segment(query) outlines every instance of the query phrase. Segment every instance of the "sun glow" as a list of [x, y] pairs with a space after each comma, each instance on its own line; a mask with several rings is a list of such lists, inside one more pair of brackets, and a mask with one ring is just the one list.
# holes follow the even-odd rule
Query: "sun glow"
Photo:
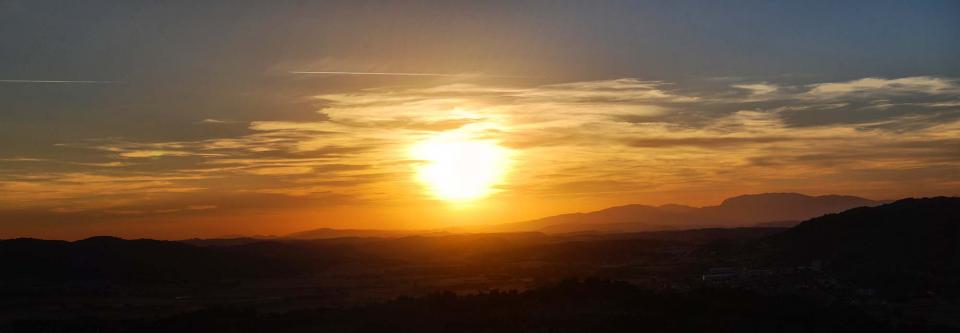
[[494, 140], [473, 140], [459, 133], [447, 133], [438, 135], [418, 143], [411, 148], [412, 157], [425, 162], [416, 167], [418, 179], [428, 187], [434, 196], [440, 199], [453, 202], [462, 202], [476, 200], [496, 192], [496, 186], [502, 182], [508, 169], [509, 159], [509, 150], [498, 145]]

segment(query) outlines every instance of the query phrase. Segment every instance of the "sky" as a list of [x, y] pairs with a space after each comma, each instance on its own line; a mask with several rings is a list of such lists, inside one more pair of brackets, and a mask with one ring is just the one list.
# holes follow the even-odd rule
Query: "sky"
[[[510, 222], [631, 203], [711, 205], [736, 194], [770, 192], [856, 195], [877, 199], [960, 194], [960, 2], [952, 1], [192, 1], [0, 1], [0, 234], [0, 238], [23, 237], [74, 239], [97, 235], [164, 238], [275, 235], [322, 227], [358, 229], [451, 229]], [[467, 192], [452, 185], [475, 186]]]

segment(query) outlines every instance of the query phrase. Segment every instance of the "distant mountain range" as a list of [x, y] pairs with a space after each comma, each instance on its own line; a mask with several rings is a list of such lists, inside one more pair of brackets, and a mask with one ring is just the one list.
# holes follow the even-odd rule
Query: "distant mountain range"
[[406, 230], [321, 228], [302, 231], [280, 236], [227, 237], [215, 239], [192, 239], [183, 241], [195, 245], [236, 245], [265, 240], [299, 239], [303, 240], [345, 238], [390, 238], [414, 236], [439, 236], [470, 232], [524, 232], [533, 231], [553, 234], [583, 232], [615, 233], [741, 227], [791, 227], [804, 220], [857, 207], [874, 206], [889, 202], [872, 200], [854, 196], [838, 195], [811, 196], [795, 193], [764, 193], [736, 196], [725, 200], [718, 206], [695, 207], [677, 204], [655, 206], [636, 204], [613, 207], [593, 212], [564, 214], [527, 221], [475, 228], [461, 229]]
[[[536, 232], [514, 233], [459, 234], [395, 237], [351, 237], [315, 240], [274, 239], [270, 240], [243, 239], [181, 242], [149, 240], [127, 240], [111, 237], [95, 237], [74, 242], [30, 239], [0, 240], [0, 260], [13, 269], [0, 277], [0, 281], [62, 280], [66, 281], [101, 280], [134, 282], [219, 280], [225, 278], [244, 278], [298, 276], [317, 273], [338, 265], [384, 267], [398, 263], [419, 264], [432, 262], [453, 263], [490, 263], [540, 261], [592, 263], [610, 261], [622, 263], [655, 258], [679, 246], [701, 248], [694, 257], [704, 263], [722, 262], [738, 266], [790, 267], [818, 260], [840, 277], [880, 289], [891, 281], [907, 290], [923, 290], [960, 285], [960, 198], [903, 199], [876, 207], [860, 207], [811, 219], [792, 228], [711, 229], [632, 233], [582, 233], [552, 235]], [[668, 206], [641, 208], [627, 212], [656, 212], [669, 217], [671, 212], [687, 212], [687, 216], [710, 217], [709, 213], [724, 217], [723, 223], [747, 223], [798, 218], [797, 201], [819, 210], [808, 215], [847, 205], [877, 203], [864, 199], [838, 196], [810, 197], [793, 194], [767, 194], [732, 198], [717, 206], [700, 208]], [[605, 217], [620, 215], [606, 213], [571, 214], [575, 217], [599, 215]], [[752, 219], [740, 214], [752, 209], [762, 216]], [[715, 220], [683, 220], [679, 218], [665, 221], [696, 223]], [[643, 223], [624, 216], [622, 223]], [[738, 242], [715, 242], [724, 238]]]
[[851, 196], [835, 195], [811, 196], [795, 193], [765, 193], [738, 196], [726, 199], [718, 206], [696, 207], [673, 204], [654, 206], [636, 204], [608, 208], [599, 211], [558, 215], [529, 221], [496, 226], [492, 229], [499, 231], [539, 231], [551, 233], [562, 233], [592, 231], [603, 232], [630, 232], [725, 227], [766, 226], [792, 226], [801, 221], [826, 214], [840, 212], [851, 208], [880, 205], [885, 202]]

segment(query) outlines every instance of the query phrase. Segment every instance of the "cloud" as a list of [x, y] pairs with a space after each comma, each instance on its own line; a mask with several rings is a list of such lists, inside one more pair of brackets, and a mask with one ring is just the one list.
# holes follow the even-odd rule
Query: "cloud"
[[629, 78], [625, 79], [580, 82], [548, 85], [533, 89], [517, 91], [513, 95], [523, 98], [542, 99], [547, 98], [555, 101], [578, 102], [631, 102], [646, 101], [669, 102], [696, 102], [699, 98], [695, 96], [689, 96], [674, 94], [664, 88], [669, 85], [655, 81], [645, 81]]
[[70, 162], [71, 164], [85, 166], [99, 167], [108, 168], [117, 168], [135, 165], [132, 163], [116, 161], [112, 161], [110, 162], [104, 162], [100, 163], [90, 162]]
[[[948, 172], [960, 168], [960, 153], [955, 148], [960, 137], [960, 113], [952, 109], [957, 99], [955, 81], [946, 78], [913, 77], [896, 79], [869, 79], [796, 86], [767, 82], [736, 84], [721, 92], [681, 89], [670, 83], [629, 78], [531, 86], [458, 84], [418, 87], [396, 86], [314, 95], [322, 120], [297, 122], [268, 119], [249, 122], [244, 133], [226, 137], [147, 142], [110, 138], [64, 143], [58, 149], [81, 151], [83, 159], [18, 156], [1, 159], [0, 178], [0, 203], [17, 207], [50, 207], [62, 212], [102, 212], [120, 216], [200, 212], [189, 206], [218, 206], [217, 212], [240, 209], [223, 200], [200, 200], [225, 194], [270, 197], [269, 206], [287, 201], [314, 208], [327, 204], [373, 204], [402, 206], [429, 198], [414, 180], [414, 162], [408, 147], [440, 133], [455, 132], [466, 137], [493, 141], [514, 150], [514, 166], [500, 195], [534, 197], [625, 195], [632, 193], [718, 191], [729, 188], [797, 190], [830, 188], [842, 192], [862, 186], [876, 192], [907, 187], [940, 189], [956, 182]], [[861, 185], [847, 174], [870, 180]], [[914, 182], [890, 174], [914, 175]], [[814, 117], [821, 122], [804, 123], [802, 117]], [[202, 122], [218, 125], [220, 119]]]
[[752, 84], [739, 84], [733, 85], [733, 87], [749, 91], [751, 95], [757, 96], [760, 95], [766, 95], [774, 93], [780, 90], [778, 86], [766, 83], [754, 83]]
[[196, 183], [203, 176], [182, 174], [174, 172], [152, 175], [119, 175], [73, 172], [35, 173], [25, 176], [0, 173], [0, 190], [6, 194], [2, 201], [18, 207], [42, 206], [57, 203], [61, 205], [69, 203], [68, 209], [76, 211], [107, 208], [153, 197], [159, 197], [203, 190], [204, 188]]
[[894, 79], [876, 78], [866, 78], [844, 82], [814, 84], [809, 86], [809, 90], [800, 97], [819, 99], [835, 99], [851, 97], [858, 97], [884, 95], [905, 95], [912, 94], [935, 95], [955, 95], [960, 94], [960, 86], [953, 80], [943, 78], [927, 76], [919, 76]]
[[936, 108], [960, 108], [960, 100], [952, 100], [950, 101], [936, 102], [926, 103], [920, 104], [927, 107]]
[[193, 153], [184, 151], [160, 150], [136, 150], [134, 151], [127, 151], [119, 152], [118, 155], [122, 157], [131, 158], [150, 158], [168, 156], [188, 156], [193, 155]]
[[198, 123], [203, 124], [224, 124], [237, 123], [237, 121], [229, 120], [217, 119], [211, 118], [208, 118], [198, 121]]
[[294, 175], [307, 174], [313, 172], [313, 168], [306, 166], [279, 166], [277, 167], [268, 167], [252, 168], [247, 171], [252, 174], [259, 175]]
[[12, 157], [8, 158], [4, 158], [0, 159], [0, 161], [7, 162], [46, 162], [50, 160], [46, 159], [34, 158], [20, 157]]
[[[190, 205], [183, 207], [173, 207], [149, 209], [109, 209], [103, 210], [103, 213], [113, 215], [149, 215], [166, 214], [186, 212], [192, 212], [209, 210], [218, 208], [218, 205]], [[61, 209], [60, 212], [69, 212], [69, 210], [65, 211]]]
[[632, 147], [655, 148], [686, 147], [719, 148], [728, 147], [741, 147], [753, 144], [763, 144], [802, 140], [809, 140], [809, 138], [797, 138], [773, 136], [744, 137], [732, 136], [706, 136], [704, 137], [685, 137], [663, 138], [642, 138], [626, 140], [625, 143]]

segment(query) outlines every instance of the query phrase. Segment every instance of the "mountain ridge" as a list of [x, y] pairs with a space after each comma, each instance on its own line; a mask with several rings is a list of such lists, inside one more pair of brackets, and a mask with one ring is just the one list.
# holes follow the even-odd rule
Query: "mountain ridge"
[[698, 207], [676, 204], [666, 204], [657, 206], [640, 204], [621, 205], [590, 212], [567, 213], [531, 220], [495, 226], [493, 230], [534, 230], [554, 233], [592, 231], [613, 232], [624, 232], [722, 227], [737, 227], [754, 226], [773, 223], [780, 225], [789, 225], [825, 214], [834, 213], [857, 207], [880, 205], [887, 202], [846, 195], [828, 195], [812, 196], [798, 193], [780, 192], [776, 193], [746, 194], [724, 199], [719, 205]]

